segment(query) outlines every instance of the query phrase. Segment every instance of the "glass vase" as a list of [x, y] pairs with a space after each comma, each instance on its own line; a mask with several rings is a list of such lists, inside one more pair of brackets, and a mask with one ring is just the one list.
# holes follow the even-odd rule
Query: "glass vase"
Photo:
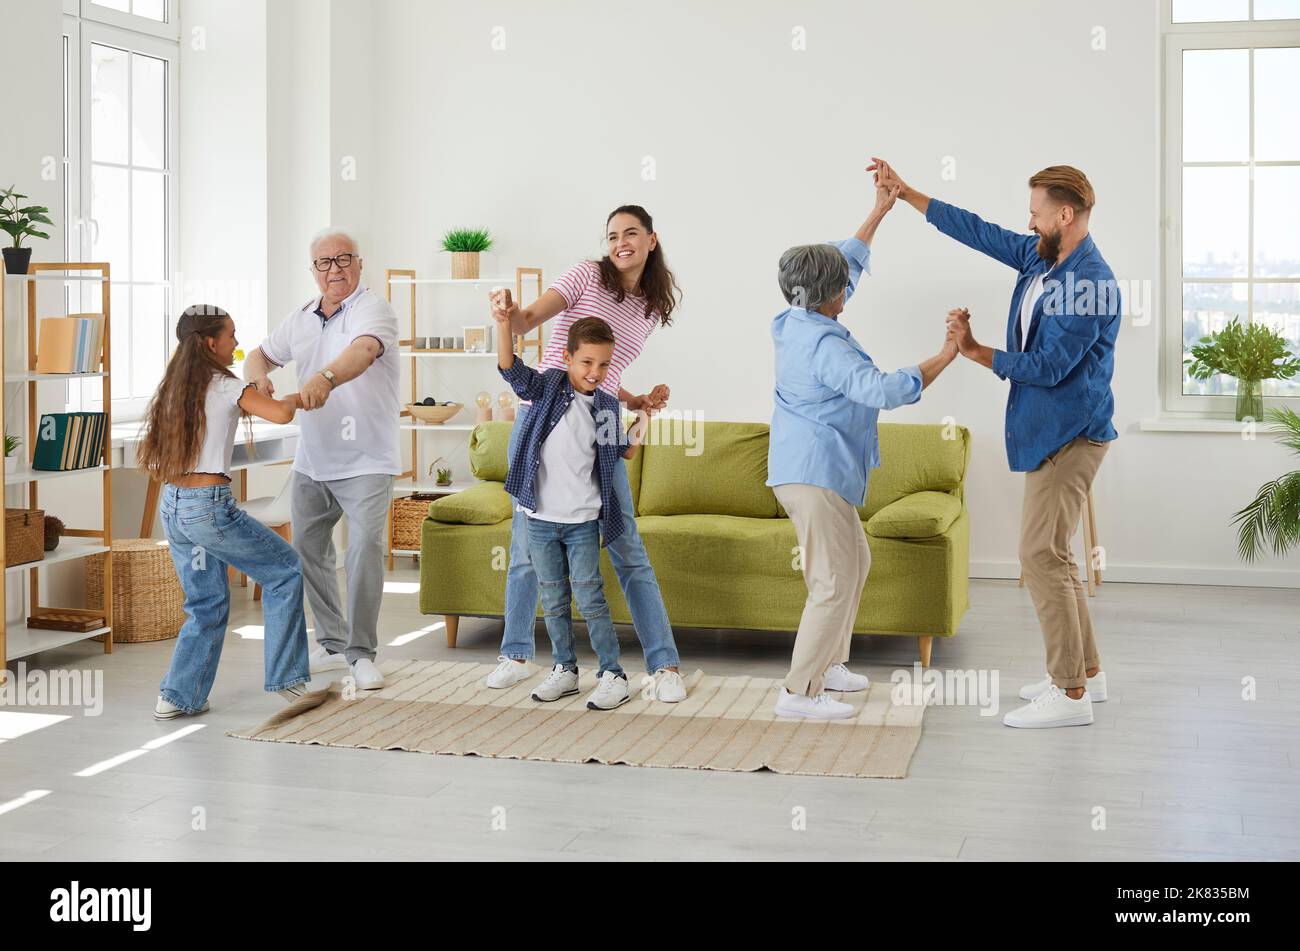
[[1261, 381], [1239, 380], [1237, 385], [1236, 406], [1236, 420], [1241, 421], [1250, 418], [1259, 423], [1263, 418], [1263, 405]]

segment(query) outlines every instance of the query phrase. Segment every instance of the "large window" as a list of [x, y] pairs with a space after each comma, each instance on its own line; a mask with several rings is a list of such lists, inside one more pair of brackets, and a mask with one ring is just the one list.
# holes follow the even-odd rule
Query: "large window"
[[[1165, 0], [1165, 213], [1169, 228], [1166, 249], [1165, 401], [1167, 409], [1208, 413], [1229, 413], [1237, 382], [1224, 376], [1198, 382], [1187, 375], [1182, 363], [1193, 343], [1238, 317], [1243, 323], [1265, 323], [1284, 335], [1292, 352], [1300, 353], [1300, 228], [1295, 221], [1300, 199], [1300, 0]], [[1264, 396], [1300, 400], [1300, 380], [1265, 382]]]
[[[176, 92], [177, 41], [165, 36], [170, 5], [139, 0], [83, 0], [66, 19], [66, 176], [68, 257], [112, 264], [113, 403], [115, 413], [129, 417], [140, 412], [158, 384], [168, 356], [171, 320], [170, 275], [175, 270], [177, 233], [175, 179], [177, 127]], [[87, 285], [84, 298], [71, 303], [85, 310], [98, 309], [97, 289]], [[86, 390], [87, 402], [98, 393], [98, 386]]]

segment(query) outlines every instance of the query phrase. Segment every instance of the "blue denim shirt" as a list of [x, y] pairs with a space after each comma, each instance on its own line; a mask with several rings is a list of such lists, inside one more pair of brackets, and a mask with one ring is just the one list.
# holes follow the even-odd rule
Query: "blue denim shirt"
[[[520, 398], [532, 402], [531, 408], [519, 425], [523, 427], [517, 436], [515, 455], [509, 462], [505, 488], [508, 494], [527, 509], [536, 510], [535, 485], [541, 459], [541, 447], [548, 435], [563, 418], [575, 396], [566, 369], [552, 368], [540, 373], [515, 356], [512, 368], [498, 371]], [[627, 434], [622, 425], [621, 407], [616, 397], [598, 388], [594, 395], [592, 413], [596, 423], [596, 471], [601, 495], [600, 529], [603, 545], [607, 546], [624, 532], [625, 526], [620, 504], [614, 489], [614, 475], [617, 462], [629, 445]]]
[[[869, 470], [880, 465], [877, 423], [879, 411], [917, 402], [923, 389], [919, 368], [914, 366], [891, 373], [881, 372], [843, 324], [818, 312], [791, 306], [772, 321], [772, 335], [775, 347], [775, 405], [770, 428], [767, 486], [795, 483], [819, 486], [836, 492], [853, 506], [864, 504]], [[846, 305], [869, 262], [870, 249], [855, 237], [834, 244], [849, 262], [849, 282], [845, 290]]]
[[[1111, 270], [1090, 236], [1052, 269], [1036, 252], [1038, 236], [1016, 233], [985, 221], [974, 214], [931, 198], [926, 214], [927, 220], [945, 234], [1015, 269], [1019, 275], [1012, 295], [1007, 331], [1007, 350], [993, 350], [992, 370], [1001, 378], [1011, 380], [1006, 412], [1005, 439], [1011, 471], [1033, 471], [1051, 454], [1080, 435], [1100, 442], [1119, 437], [1112, 424], [1114, 401], [1110, 385], [1114, 368], [1114, 350], [1120, 324], [1121, 306], [1119, 289]], [[1020, 303], [1027, 287], [1045, 271], [1044, 292], [1033, 311], [1027, 340], [1021, 341]]]

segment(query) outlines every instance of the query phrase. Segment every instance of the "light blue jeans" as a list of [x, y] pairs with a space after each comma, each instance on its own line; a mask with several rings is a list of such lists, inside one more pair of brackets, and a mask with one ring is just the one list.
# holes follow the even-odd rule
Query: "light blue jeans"
[[[630, 487], [625, 462], [620, 458], [614, 470], [614, 485], [625, 520], [625, 531], [606, 548], [624, 594], [635, 629], [643, 649], [647, 671], [652, 674], [664, 668], [679, 666], [679, 657], [657, 579], [636, 526]], [[540, 589], [528, 550], [528, 515], [517, 510], [513, 513], [511, 547], [506, 581], [504, 634], [500, 654], [515, 660], [531, 660], [535, 653], [535, 622]], [[529, 407], [520, 406], [508, 443], [508, 458], [513, 459], [518, 433]]]
[[586, 624], [591, 643], [599, 661], [599, 675], [609, 671], [627, 679], [619, 663], [619, 644], [604, 592], [600, 567], [600, 541], [598, 520], [579, 523], [559, 523], [528, 517], [527, 529], [530, 558], [539, 582], [545, 623], [552, 644], [554, 664], [574, 672], [578, 670], [570, 602], [575, 602]]
[[212, 688], [225, 638], [230, 600], [226, 566], [232, 566], [263, 587], [265, 690], [276, 691], [310, 681], [301, 569], [298, 556], [287, 542], [237, 507], [228, 485], [186, 489], [166, 484], [161, 503], [161, 518], [175, 567], [185, 595], [186, 620], [179, 633], [168, 671], [161, 684], [161, 694], [167, 701], [191, 714], [201, 710]]

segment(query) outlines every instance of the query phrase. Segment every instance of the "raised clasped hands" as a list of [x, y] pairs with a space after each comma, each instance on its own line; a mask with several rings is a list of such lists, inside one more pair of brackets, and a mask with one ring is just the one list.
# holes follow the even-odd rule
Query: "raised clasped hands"
[[647, 394], [633, 397], [625, 401], [627, 408], [634, 412], [644, 412], [649, 416], [654, 416], [666, 406], [670, 396], [670, 388], [664, 384], [658, 384]]
[[872, 156], [872, 164], [865, 170], [873, 172], [878, 194], [882, 188], [893, 193], [894, 197], [905, 197], [907, 190], [907, 186], [892, 167], [884, 159]]
[[970, 327], [970, 311], [965, 308], [958, 308], [949, 311], [946, 320], [946, 326], [948, 333], [948, 337], [956, 346], [958, 351], [964, 356], [970, 357], [977, 345]]

